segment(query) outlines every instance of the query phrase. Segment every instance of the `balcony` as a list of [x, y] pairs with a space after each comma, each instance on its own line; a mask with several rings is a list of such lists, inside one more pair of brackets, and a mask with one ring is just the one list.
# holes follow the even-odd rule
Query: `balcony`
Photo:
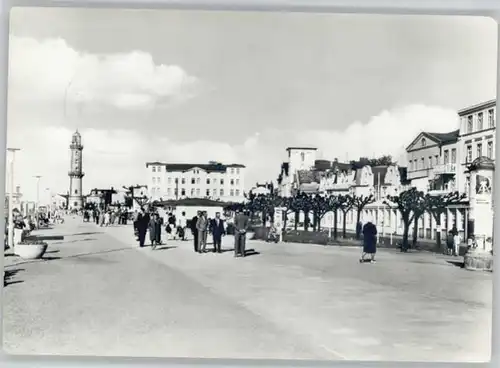
[[436, 165], [433, 169], [433, 174], [435, 175], [454, 174], [457, 172], [457, 166], [458, 165], [449, 163], [447, 164]]

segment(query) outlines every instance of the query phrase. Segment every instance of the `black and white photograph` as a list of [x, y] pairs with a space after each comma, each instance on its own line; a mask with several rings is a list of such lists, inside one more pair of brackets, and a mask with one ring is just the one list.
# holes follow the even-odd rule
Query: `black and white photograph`
[[278, 12], [17, 7], [10, 12], [4, 244], [3, 347], [6, 354], [121, 357], [450, 362], [490, 362], [492, 346], [493, 234], [493, 197], [495, 161], [498, 26], [494, 20], [486, 17]]

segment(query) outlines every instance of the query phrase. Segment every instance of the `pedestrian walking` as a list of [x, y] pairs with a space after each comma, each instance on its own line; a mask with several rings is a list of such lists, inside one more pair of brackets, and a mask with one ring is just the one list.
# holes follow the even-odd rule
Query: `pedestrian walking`
[[149, 214], [146, 213], [142, 207], [137, 218], [137, 229], [139, 245], [140, 247], [144, 247], [145, 239], [149, 224], [150, 219]]
[[221, 214], [218, 211], [215, 215], [215, 219], [211, 220], [210, 230], [212, 234], [214, 247], [213, 250], [214, 253], [222, 253], [221, 245], [222, 241], [222, 237], [225, 235], [225, 231], [224, 222], [221, 218]]
[[207, 232], [209, 225], [209, 224], [206, 212], [202, 211], [200, 216], [199, 216], [196, 224], [196, 228], [198, 233], [198, 253], [202, 253], [206, 252], [206, 248]]
[[161, 230], [162, 224], [160, 220], [159, 216], [156, 212], [151, 218], [149, 224], [149, 232], [151, 244], [153, 250], [156, 249], [156, 245], [161, 245]]
[[458, 256], [459, 254], [459, 252], [460, 236], [457, 228], [455, 224], [450, 231], [450, 232], [453, 237], [453, 248], [452, 252], [453, 256]]
[[234, 228], [235, 248], [234, 257], [246, 257], [245, 245], [246, 247], [246, 233], [249, 227], [250, 223], [250, 219], [248, 215], [237, 210], [234, 220]]
[[377, 240], [376, 236], [377, 234], [377, 230], [376, 225], [373, 224], [371, 220], [367, 220], [369, 221], [364, 225], [362, 230], [363, 236], [363, 250], [360, 262], [361, 263], [365, 262], [365, 257], [370, 254], [370, 263], [375, 263], [376, 245]]
[[198, 218], [201, 217], [201, 211], [197, 211], [197, 215], [192, 218], [190, 224], [190, 228], [193, 235], [193, 240], [194, 250], [195, 252], [199, 252], [198, 241], [198, 233], [197, 226]]

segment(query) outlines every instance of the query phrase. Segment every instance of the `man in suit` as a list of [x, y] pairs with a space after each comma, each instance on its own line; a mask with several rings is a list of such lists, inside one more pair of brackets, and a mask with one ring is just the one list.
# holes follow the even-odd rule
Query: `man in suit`
[[149, 224], [150, 220], [150, 217], [148, 213], [142, 208], [141, 209], [138, 215], [137, 222], [137, 226], [139, 245], [140, 247], [144, 247], [145, 239]]
[[234, 257], [245, 257], [246, 253], [245, 254], [246, 232], [250, 224], [250, 220], [248, 214], [237, 211], [234, 219], [235, 237], [235, 250]]
[[194, 246], [194, 250], [195, 252], [199, 252], [198, 243], [198, 232], [196, 224], [197, 226], [198, 219], [201, 215], [201, 211], [198, 211], [196, 216], [193, 217], [190, 224], [190, 228], [193, 235]]
[[198, 235], [198, 252], [203, 254], [206, 250], [207, 230], [208, 230], [209, 224], [206, 212], [201, 212], [196, 223], [196, 227]]
[[213, 252], [216, 253], [221, 253], [221, 244], [222, 236], [225, 235], [225, 232], [223, 220], [220, 217], [220, 212], [217, 212], [214, 219], [211, 222], [211, 226], [210, 226], [213, 238], [214, 247]]

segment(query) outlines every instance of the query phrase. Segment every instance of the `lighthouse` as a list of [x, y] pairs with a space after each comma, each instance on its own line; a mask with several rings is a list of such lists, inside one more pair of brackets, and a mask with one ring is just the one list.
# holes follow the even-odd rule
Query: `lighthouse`
[[82, 170], [82, 156], [83, 146], [81, 140], [81, 136], [78, 130], [72, 135], [72, 138], [70, 148], [71, 155], [70, 170], [68, 173], [70, 180], [69, 192], [68, 201], [68, 209], [81, 209], [83, 206], [82, 183], [83, 178], [84, 174]]

